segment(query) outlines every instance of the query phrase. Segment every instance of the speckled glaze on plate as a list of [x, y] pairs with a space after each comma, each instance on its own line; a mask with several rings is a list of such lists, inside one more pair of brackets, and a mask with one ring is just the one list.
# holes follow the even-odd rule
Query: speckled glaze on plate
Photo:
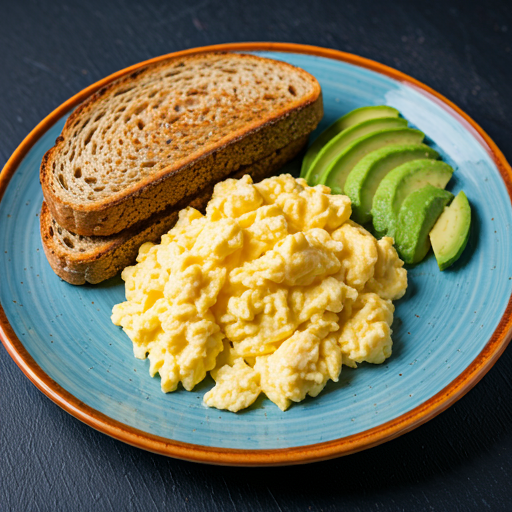
[[128, 336], [110, 322], [111, 307], [124, 299], [124, 285], [118, 277], [96, 286], [74, 287], [57, 278], [46, 261], [40, 241], [38, 215], [42, 200], [38, 176], [40, 160], [59, 134], [69, 111], [103, 85], [143, 64], [134, 66], [94, 84], [66, 102], [38, 125], [8, 161], [0, 177], [0, 334], [7, 351], [36, 386], [67, 411], [96, 429], [136, 446], [174, 457], [210, 463], [241, 465], [271, 465], [310, 462], [355, 452], [389, 440], [427, 421], [457, 400], [485, 374], [506, 347], [512, 331], [511, 185], [512, 170], [499, 150], [477, 124], [447, 100], [419, 82], [392, 69], [353, 55], [315, 47], [274, 43], [245, 43], [194, 49], [179, 54], [214, 50], [251, 51], [298, 65], [316, 76], [323, 89], [325, 116], [316, 134], [348, 110], [364, 105], [385, 104], [396, 107], [411, 124], [426, 133], [428, 141], [456, 171], [448, 187], [454, 194], [464, 188], [474, 210], [470, 242], [459, 263], [441, 274], [432, 255], [410, 271], [407, 295], [396, 303], [393, 355], [383, 366], [362, 365], [356, 371], [344, 367], [338, 383], [329, 383], [319, 397], [294, 404], [285, 414], [263, 396], [249, 410], [236, 414], [204, 407], [202, 397], [213, 383], [208, 379], [191, 392], [161, 393], [159, 378], [149, 378], [147, 361], [135, 360]]

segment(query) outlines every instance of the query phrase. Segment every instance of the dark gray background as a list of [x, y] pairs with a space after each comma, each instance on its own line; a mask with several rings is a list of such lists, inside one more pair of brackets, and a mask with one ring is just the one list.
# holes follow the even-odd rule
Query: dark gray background
[[[245, 511], [331, 511], [512, 510], [512, 352], [510, 348], [475, 389], [439, 417], [403, 437], [376, 448], [337, 460], [292, 468], [223, 468], [178, 461], [140, 451], [101, 434], [73, 418], [38, 392], [1, 347], [0, 362], [0, 511], [130, 511], [134, 510]], [[304, 43], [340, 49], [382, 62], [417, 78], [449, 98], [475, 119], [512, 162], [512, 1], [461, 2], [435, 2], [359, 0], [339, 1], [260, 0], [252, 3], [231, 0], [143, 1], [84, 0], [80, 2], [0, 1], [0, 168], [26, 135], [46, 115], [80, 89], [121, 68], [158, 55], [190, 47], [232, 41], [278, 41]]]

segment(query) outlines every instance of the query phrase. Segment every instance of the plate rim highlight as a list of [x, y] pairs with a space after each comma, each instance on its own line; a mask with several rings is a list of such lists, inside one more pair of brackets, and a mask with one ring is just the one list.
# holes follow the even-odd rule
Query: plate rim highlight
[[[39, 367], [15, 334], [0, 303], [0, 338], [7, 351], [26, 376], [48, 397], [67, 412], [97, 430], [126, 443], [155, 453], [191, 461], [223, 465], [256, 466], [287, 465], [320, 461], [361, 451], [393, 439], [419, 426], [442, 412], [468, 392], [487, 373], [504, 351], [512, 337], [512, 295], [495, 331], [483, 349], [464, 371], [441, 391], [412, 410], [392, 420], [365, 431], [331, 441], [291, 448], [250, 450], [209, 447], [176, 441], [144, 432], [117, 421], [83, 403], [59, 385]], [[455, 118], [480, 144], [493, 160], [503, 180], [512, 204], [512, 169], [496, 145], [480, 126], [452, 102], [426, 85], [399, 71], [369, 59], [341, 51], [314, 46], [286, 43], [263, 42], [221, 44], [194, 48], [163, 55], [135, 64], [110, 75], [80, 91], [58, 107], [46, 117], [28, 134], [9, 159], [0, 174], [0, 202], [11, 179], [21, 162], [39, 138], [63, 116], [87, 98], [111, 82], [142, 67], [168, 58], [205, 52], [238, 51], [270, 51], [312, 55], [340, 61], [368, 69], [404, 83], [425, 95]]]

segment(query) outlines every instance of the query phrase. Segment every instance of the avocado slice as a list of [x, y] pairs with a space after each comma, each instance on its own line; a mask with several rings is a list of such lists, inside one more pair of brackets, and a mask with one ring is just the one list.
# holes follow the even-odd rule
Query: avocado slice
[[460, 191], [453, 201], [450, 206], [445, 208], [432, 229], [429, 235], [433, 250], [440, 270], [443, 271], [458, 260], [467, 244], [469, 238], [471, 219], [471, 208], [468, 200], [464, 192]]
[[420, 262], [426, 255], [430, 247], [429, 233], [446, 205], [452, 200], [454, 194], [428, 184], [420, 189], [413, 192], [408, 196], [404, 200], [399, 213], [396, 234], [395, 245], [400, 256], [406, 263], [413, 264]]
[[318, 136], [308, 149], [303, 159], [300, 176], [304, 178], [311, 165], [318, 154], [327, 143], [340, 132], [352, 126], [371, 119], [384, 118], [398, 118], [400, 111], [388, 106], [369, 106], [355, 109], [344, 115], [332, 124]]
[[366, 135], [386, 129], [403, 128], [407, 128], [407, 120], [400, 118], [379, 118], [377, 119], [371, 119], [355, 125], [341, 132], [328, 142], [320, 151], [307, 172], [305, 178], [310, 186], [318, 185], [318, 180], [333, 160], [350, 144]]
[[386, 146], [367, 155], [350, 171], [344, 186], [344, 192], [352, 201], [352, 219], [361, 224], [369, 222], [372, 218], [371, 211], [375, 193], [381, 182], [391, 170], [407, 162], [423, 159], [436, 159], [440, 156], [435, 150], [423, 144], [416, 145], [394, 145]]
[[373, 225], [376, 233], [380, 236], [389, 236], [394, 238], [400, 209], [405, 198], [411, 193], [429, 184], [435, 187], [444, 189], [451, 177], [454, 169], [443, 161], [421, 159], [405, 163], [397, 167], [388, 173], [379, 184], [374, 196], [371, 214], [373, 218]]
[[398, 128], [378, 131], [356, 140], [344, 149], [332, 163], [326, 168], [318, 183], [324, 184], [330, 187], [333, 194], [342, 194], [347, 176], [350, 172], [359, 161], [368, 154], [385, 146], [400, 144], [418, 144], [422, 142], [424, 135], [421, 131], [408, 128]]

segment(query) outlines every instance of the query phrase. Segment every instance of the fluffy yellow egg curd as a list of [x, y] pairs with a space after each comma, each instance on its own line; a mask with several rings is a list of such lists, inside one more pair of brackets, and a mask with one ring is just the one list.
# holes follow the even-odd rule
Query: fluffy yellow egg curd
[[330, 195], [330, 189], [322, 185], [309, 187], [305, 181], [285, 174], [254, 184], [247, 174], [240, 180], [229, 179], [216, 185], [205, 215], [190, 207], [181, 211], [177, 225], [162, 237], [160, 245], [148, 243], [141, 246], [136, 265], [125, 269], [121, 275], [126, 284], [126, 301], [113, 307], [112, 322], [122, 327], [133, 343], [134, 355], [141, 360], [149, 356], [151, 376], [160, 375], [162, 392], [174, 392], [180, 383], [189, 392], [210, 373], [216, 384], [203, 398], [206, 405], [235, 412], [250, 406], [262, 392], [283, 411], [308, 395], [317, 397], [329, 379], [337, 381], [343, 364], [354, 368], [360, 362], [381, 363], [392, 354], [391, 328], [394, 307], [391, 301], [403, 296], [407, 287], [407, 274], [390, 238], [376, 239], [363, 228], [349, 219], [351, 212], [350, 200], [344, 195]]

